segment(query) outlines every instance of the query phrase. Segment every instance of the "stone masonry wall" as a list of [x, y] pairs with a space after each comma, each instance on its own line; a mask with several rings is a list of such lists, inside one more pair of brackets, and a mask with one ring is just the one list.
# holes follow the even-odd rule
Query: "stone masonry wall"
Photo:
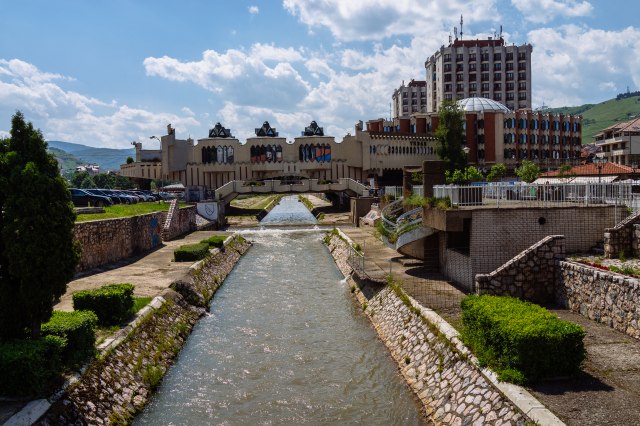
[[560, 261], [559, 266], [560, 273], [558, 279], [559, 301], [568, 308], [590, 319], [607, 325], [630, 336], [640, 339], [640, 280], [619, 274], [605, 271], [575, 262], [567, 261]]
[[132, 217], [75, 223], [74, 236], [82, 248], [81, 257], [77, 269], [79, 271], [84, 271], [138, 254], [146, 252], [160, 246], [162, 242], [161, 233], [166, 214], [165, 211]]
[[[77, 268], [78, 272], [84, 271], [149, 251], [160, 246], [163, 240], [163, 227], [167, 216], [167, 212], [157, 212], [144, 215], [122, 218], [90, 221], [76, 223], [74, 227], [74, 237], [79, 243], [82, 249], [81, 257]], [[176, 210], [167, 235], [172, 238], [195, 230], [196, 206], [191, 206]]]
[[604, 238], [604, 254], [605, 258], [617, 258], [621, 252], [627, 255], [639, 256], [640, 252], [637, 241], [639, 241], [635, 237], [634, 227], [640, 223], [640, 210], [619, 223], [615, 227], [605, 229]]
[[196, 230], [196, 222], [197, 206], [188, 206], [190, 207], [178, 208], [176, 207], [173, 213], [169, 212], [171, 217], [167, 216], [165, 220], [163, 232], [163, 240], [167, 241], [190, 232]]
[[479, 294], [487, 294], [517, 297], [537, 303], [544, 304], [556, 301], [556, 290], [557, 260], [565, 258], [565, 236], [548, 236], [517, 255], [512, 259], [489, 274], [476, 274], [474, 293]]
[[[79, 425], [128, 424], [136, 413], [143, 408], [178, 353], [199, 317], [206, 311], [203, 305], [211, 298], [242, 255], [250, 247], [250, 243], [236, 237], [221, 250], [215, 250], [213, 255], [199, 264], [175, 287], [180, 293], [167, 288], [159, 298], [154, 299], [155, 309], [149, 306], [142, 309], [146, 312], [135, 327], [129, 327], [121, 331], [129, 334], [121, 343], [109, 347], [101, 355], [100, 359], [93, 362], [76, 383], [70, 385], [62, 395], [36, 424], [41, 425], [75, 424]], [[194, 291], [201, 303], [190, 305], [194, 295], [189, 293]]]
[[[529, 419], [501, 394], [476, 366], [478, 362], [457, 337], [452, 329], [434, 313], [421, 307], [410, 299], [411, 307], [401, 300], [390, 286], [386, 286], [369, 299], [363, 295], [371, 290], [354, 292], [380, 337], [390, 351], [407, 383], [418, 397], [429, 420], [437, 424], [525, 424]], [[340, 270], [348, 277], [351, 271], [346, 261], [348, 246], [339, 236], [332, 236], [329, 248]]]

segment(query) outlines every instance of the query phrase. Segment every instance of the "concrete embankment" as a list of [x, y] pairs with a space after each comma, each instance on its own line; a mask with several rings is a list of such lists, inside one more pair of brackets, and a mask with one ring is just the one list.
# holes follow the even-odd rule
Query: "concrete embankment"
[[390, 351], [407, 383], [418, 397], [429, 420], [438, 424], [510, 424], [521, 425], [532, 421], [495, 386], [490, 378], [477, 367], [477, 361], [459, 339], [455, 330], [432, 311], [424, 308], [393, 286], [367, 283], [351, 276], [352, 271], [346, 260], [348, 256], [348, 243], [345, 235], [332, 235], [329, 247], [338, 267], [349, 280], [353, 293], [363, 308], [380, 338]]
[[134, 323], [120, 332], [113, 341], [106, 342], [98, 360], [92, 363], [75, 383], [71, 384], [37, 423], [41, 425], [76, 424], [126, 424], [145, 406], [154, 390], [177, 355], [198, 319], [204, 314], [209, 301], [240, 258], [250, 248], [250, 243], [237, 235], [227, 240], [224, 249], [215, 251], [211, 256], [195, 265], [182, 279], [175, 282], [142, 311]]

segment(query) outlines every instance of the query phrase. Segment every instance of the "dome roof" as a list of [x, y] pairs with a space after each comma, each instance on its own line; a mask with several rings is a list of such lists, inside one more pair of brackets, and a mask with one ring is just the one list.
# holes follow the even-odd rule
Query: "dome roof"
[[458, 103], [459, 108], [464, 112], [511, 112], [506, 106], [499, 102], [486, 98], [474, 97], [459, 100]]

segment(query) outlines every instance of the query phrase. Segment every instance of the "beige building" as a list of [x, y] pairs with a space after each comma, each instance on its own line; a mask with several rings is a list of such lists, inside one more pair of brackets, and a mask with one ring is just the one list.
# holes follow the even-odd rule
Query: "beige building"
[[249, 181], [271, 179], [305, 179], [333, 180], [348, 178], [368, 183], [373, 178], [375, 185], [402, 185], [402, 168], [407, 165], [420, 165], [425, 159], [435, 160], [435, 139], [423, 129], [420, 133], [409, 133], [410, 119], [401, 120], [402, 126], [380, 119], [368, 122], [365, 130], [362, 121], [355, 126], [354, 135], [349, 134], [340, 142], [336, 142], [334, 137], [324, 135], [323, 129], [314, 122], [304, 129], [301, 136], [288, 141], [266, 122], [243, 144], [219, 123], [209, 132], [209, 136], [198, 141], [177, 139], [173, 128], [169, 125], [167, 135], [161, 136], [161, 150], [144, 150], [141, 143], [136, 144], [136, 159], [134, 163], [121, 165], [121, 174], [128, 177], [148, 180], [155, 179], [182, 183], [187, 187], [214, 190], [232, 180]]
[[604, 129], [599, 133], [595, 135], [595, 142], [600, 151], [604, 153], [604, 157], [610, 162], [622, 165], [635, 165], [636, 169], [640, 163], [640, 118], [636, 118], [629, 121], [618, 123]]
[[393, 92], [392, 98], [393, 112], [393, 117], [397, 118], [402, 117], [408, 118], [412, 113], [421, 112], [426, 112], [427, 103], [426, 100], [426, 81], [422, 80], [417, 81], [412, 79], [406, 86], [403, 80], [401, 86]]
[[532, 47], [529, 43], [520, 46], [506, 45], [502, 37], [490, 38], [483, 40], [463, 40], [457, 38], [447, 46], [443, 46], [425, 61], [426, 77], [426, 112], [437, 112], [443, 100], [454, 100], [477, 97], [488, 98], [502, 103], [510, 110], [525, 108], [531, 108], [531, 59]]

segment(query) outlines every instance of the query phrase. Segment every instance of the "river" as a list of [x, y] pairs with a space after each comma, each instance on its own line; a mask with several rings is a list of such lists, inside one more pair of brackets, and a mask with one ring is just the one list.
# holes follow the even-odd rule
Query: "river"
[[[322, 242], [322, 232], [312, 229], [266, 229], [242, 233], [255, 244], [238, 263], [212, 301], [211, 313], [199, 322], [148, 406], [135, 421], [136, 425], [275, 424], [421, 424], [421, 417], [411, 392], [400, 376], [394, 363], [358, 305], [354, 303], [349, 288]], [[295, 197], [287, 197], [263, 220], [262, 224], [299, 224], [306, 221], [311, 228], [315, 220]]]

